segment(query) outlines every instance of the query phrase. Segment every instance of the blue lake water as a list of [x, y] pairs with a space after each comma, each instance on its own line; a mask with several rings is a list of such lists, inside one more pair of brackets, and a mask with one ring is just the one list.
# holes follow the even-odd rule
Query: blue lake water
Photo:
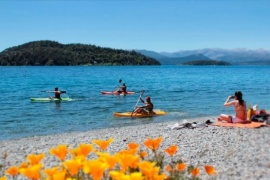
[[[258, 104], [259, 108], [270, 109], [270, 66], [202, 66], [198, 67], [190, 66], [98, 66], [91, 67], [83, 66], [76, 66], [74, 67], [0, 67], [0, 140], [52, 134], [76, 131], [84, 131], [101, 128], [133, 125], [145, 123], [154, 123], [166, 121], [180, 120], [196, 117], [217, 116], [221, 113], [233, 113], [233, 108], [224, 108], [223, 104], [228, 95], [233, 95], [235, 91], [241, 90], [247, 103], [253, 105]], [[143, 98], [150, 95], [156, 109], [166, 110], [169, 114], [165, 116], [139, 119], [123, 118], [119, 118], [113, 117], [113, 112], [121, 112], [132, 111], [139, 97], [141, 90], [145, 90]], [[62, 96], [75, 99], [74, 101], [57, 103], [51, 102], [43, 103], [31, 102], [29, 98], [36, 97], [48, 97], [54, 95], [50, 93], [40, 92], [46, 90], [54, 90], [55, 87], [68, 92]], [[129, 91], [136, 91], [135, 95], [120, 96], [114, 95], [102, 95], [100, 91], [112, 91], [116, 89], [120, 78], [127, 86]]]

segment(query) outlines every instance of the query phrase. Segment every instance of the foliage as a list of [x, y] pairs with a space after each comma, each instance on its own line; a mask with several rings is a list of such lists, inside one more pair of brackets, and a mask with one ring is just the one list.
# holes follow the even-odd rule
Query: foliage
[[69, 44], [65, 45], [54, 41], [34, 41], [21, 45], [9, 48], [5, 50], [0, 53], [0, 65], [5, 66], [53, 66], [51, 65], [59, 66], [65, 66], [88, 65], [161, 65], [158, 61], [154, 59], [133, 51], [120, 50], [118, 49], [104, 48], [97, 46], [93, 45], [75, 44]]
[[[92, 140], [93, 144], [81, 144], [75, 148], [68, 148], [68, 146], [63, 144], [50, 149], [50, 154], [57, 158], [59, 161], [59, 165], [54, 167], [47, 168], [43, 167], [42, 161], [45, 157], [45, 153], [37, 154], [28, 154], [26, 162], [22, 162], [19, 166], [4, 167], [6, 176], [0, 177], [0, 180], [6, 179], [9, 177], [13, 179], [21, 178], [23, 176], [32, 180], [42, 179], [51, 180], [84, 180], [88, 179], [99, 180], [156, 180], [199, 179], [199, 175], [201, 171], [200, 166], [188, 165], [181, 160], [174, 161], [173, 158], [179, 148], [175, 145], [168, 147], [164, 150], [158, 150], [163, 139], [162, 137], [154, 139], [149, 138], [144, 141], [144, 147], [140, 148], [140, 145], [134, 142], [129, 143], [127, 149], [122, 150], [112, 155], [106, 152], [105, 151], [114, 140], [111, 138], [107, 140]], [[216, 175], [215, 168], [209, 165], [205, 165], [204, 168], [208, 175]], [[165, 167], [165, 157], [171, 158]], [[4, 159], [8, 156], [6, 153]]]

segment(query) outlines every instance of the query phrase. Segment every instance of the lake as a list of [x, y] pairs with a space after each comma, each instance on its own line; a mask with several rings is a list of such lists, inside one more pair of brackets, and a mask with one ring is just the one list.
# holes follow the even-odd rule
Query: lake
[[[154, 123], [168, 121], [182, 120], [197, 117], [217, 116], [221, 113], [227, 113], [231, 114], [235, 112], [231, 106], [226, 108], [222, 105], [229, 95], [233, 95], [235, 91], [242, 91], [244, 100], [249, 104], [253, 105], [258, 104], [259, 108], [270, 109], [270, 77], [270, 66], [170, 66], [163, 65], [161, 66], [74, 66], [32, 67], [28, 66], [16, 67], [0, 67], [0, 140], [19, 138], [77, 131], [87, 131], [93, 129], [121, 126], [126, 126], [147, 123]], [[134, 118], [117, 118], [113, 116], [113, 112], [120, 112], [133, 111], [142, 90], [146, 90], [142, 97], [151, 96], [155, 109], [167, 111], [169, 115], [156, 117], [138, 119]], [[41, 92], [48, 90], [53, 90], [55, 87], [68, 92], [61, 97], [71, 97], [74, 101], [57, 103], [53, 102], [31, 102], [29, 98], [40, 98], [54, 96], [54, 93]], [[121, 78], [122, 83], [126, 83], [128, 91], [135, 91], [137, 94], [124, 96], [114, 95], [102, 95], [100, 91], [114, 91], [117, 87]]]

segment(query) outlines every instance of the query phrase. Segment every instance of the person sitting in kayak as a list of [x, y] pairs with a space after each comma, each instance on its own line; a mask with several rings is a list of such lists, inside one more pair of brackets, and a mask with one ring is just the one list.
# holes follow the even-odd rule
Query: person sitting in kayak
[[[58, 87], [56, 87], [54, 91], [50, 91], [50, 92], [54, 92], [55, 94], [54, 98], [61, 99], [61, 94], [66, 93], [66, 91], [59, 91]], [[53, 97], [49, 97], [52, 99], [53, 99]]]
[[152, 102], [151, 103], [151, 99], [148, 95], [145, 100], [144, 102], [144, 100], [140, 98], [141, 102], [145, 104], [144, 106], [136, 106], [136, 110], [133, 112], [136, 113], [149, 114], [153, 114], [154, 112], [153, 113], [154, 106]]
[[122, 93], [126, 93], [127, 92], [127, 88], [125, 84], [124, 82], [123, 84], [120, 88], [119, 86], [119, 90], [118, 88], [116, 92], [120, 94]]

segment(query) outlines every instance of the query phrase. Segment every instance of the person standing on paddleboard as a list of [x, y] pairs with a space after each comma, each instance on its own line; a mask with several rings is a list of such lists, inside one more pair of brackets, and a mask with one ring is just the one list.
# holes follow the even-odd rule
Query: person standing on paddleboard
[[148, 114], [155, 113], [153, 112], [154, 106], [152, 102], [151, 103], [151, 99], [148, 95], [145, 100], [145, 101], [141, 98], [140, 97], [141, 102], [145, 104], [144, 106], [136, 106], [136, 111], [135, 109], [134, 113], [139, 113]]

